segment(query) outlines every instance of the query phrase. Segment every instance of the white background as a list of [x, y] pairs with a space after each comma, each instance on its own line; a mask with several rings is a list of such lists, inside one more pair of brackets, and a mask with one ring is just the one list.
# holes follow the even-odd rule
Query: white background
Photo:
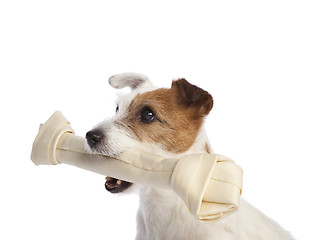
[[325, 10], [323, 1], [183, 1], [11, 1], [0, 1], [0, 29], [1, 133], [0, 142], [1, 156], [0, 179], [0, 239], [133, 239], [136, 233], [135, 218], [138, 201], [136, 195], [114, 196], [104, 189], [104, 177], [79, 169], [68, 166], [35, 166], [29, 159], [32, 143], [38, 131], [38, 125], [48, 119], [55, 110], [61, 110], [70, 121], [77, 134], [82, 136], [98, 122], [114, 113], [115, 107], [115, 90], [109, 87], [107, 80], [110, 75], [127, 71], [141, 72], [149, 76], [154, 84], [163, 87], [169, 87], [173, 78], [184, 77], [191, 82], [209, 91], [214, 96], [215, 106], [207, 120], [207, 129], [215, 152], [229, 156], [245, 169], [243, 197], [291, 231], [297, 239], [325, 239], [324, 229], [325, 137]]

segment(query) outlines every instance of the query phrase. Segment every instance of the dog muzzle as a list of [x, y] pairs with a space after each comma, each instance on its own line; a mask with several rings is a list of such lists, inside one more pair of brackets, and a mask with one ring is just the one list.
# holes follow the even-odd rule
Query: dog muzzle
[[31, 160], [37, 165], [55, 165], [63, 163], [71, 165], [107, 176], [146, 186], [159, 187], [171, 189], [182, 199], [189, 210], [198, 220], [205, 222], [211, 222], [219, 220], [237, 211], [239, 206], [242, 186], [242, 179], [243, 173], [241, 168], [230, 159], [221, 155], [204, 153], [188, 155], [174, 158], [166, 158], [162, 156], [134, 149], [126, 151], [121, 154], [116, 158], [109, 157], [104, 155], [90, 154], [84, 150], [85, 138], [76, 136], [67, 119], [59, 112], [55, 112], [45, 124], [41, 125], [38, 135], [34, 141], [31, 156]]

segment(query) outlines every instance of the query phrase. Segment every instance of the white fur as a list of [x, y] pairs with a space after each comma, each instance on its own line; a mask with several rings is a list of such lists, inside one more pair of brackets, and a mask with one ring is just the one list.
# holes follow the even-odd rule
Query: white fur
[[[160, 240], [164, 239], [169, 240], [231, 240], [280, 240], [294, 239], [276, 223], [264, 215], [258, 210], [242, 199], [239, 211], [232, 215], [216, 223], [204, 223], [200, 222], [191, 215], [180, 198], [176, 194], [169, 190], [164, 189], [140, 187], [140, 205], [137, 216], [137, 240]], [[119, 99], [119, 111], [114, 118], [103, 122], [96, 127], [104, 130], [107, 137], [106, 141], [101, 150], [104, 154], [115, 155], [129, 148], [137, 148], [163, 155], [167, 157], [176, 155], [166, 151], [158, 144], [147, 144], [139, 142], [135, 138], [119, 120], [127, 111], [129, 105], [134, 97], [143, 92], [150, 91], [157, 88], [153, 87], [148, 79], [142, 75], [128, 73], [120, 76], [115, 76], [110, 80], [110, 84], [117, 88], [129, 86], [134, 90], [130, 94]], [[188, 151], [182, 154], [199, 153], [205, 151], [205, 145], [208, 141], [207, 137], [203, 128], [202, 128], [194, 143]], [[138, 80], [140, 75], [142, 80], [133, 85], [132, 81], [133, 77]]]
[[[124, 73], [120, 74], [114, 75], [109, 78], [109, 84], [115, 88], [119, 88], [118, 89], [128, 86], [132, 89], [147, 89], [152, 87], [153, 86], [150, 81], [145, 75], [138, 73]], [[138, 87], [141, 86], [141, 88]]]

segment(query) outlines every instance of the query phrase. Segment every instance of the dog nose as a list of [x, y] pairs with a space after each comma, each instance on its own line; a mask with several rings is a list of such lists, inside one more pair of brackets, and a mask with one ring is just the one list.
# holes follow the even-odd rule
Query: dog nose
[[86, 137], [88, 145], [92, 148], [96, 146], [95, 145], [99, 143], [103, 137], [104, 136], [102, 132], [98, 130], [94, 130], [87, 132]]

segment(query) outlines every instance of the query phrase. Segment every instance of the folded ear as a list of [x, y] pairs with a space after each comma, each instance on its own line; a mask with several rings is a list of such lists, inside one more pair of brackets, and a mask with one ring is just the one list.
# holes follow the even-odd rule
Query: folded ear
[[190, 108], [194, 109], [197, 116], [202, 117], [208, 115], [213, 106], [213, 99], [211, 95], [206, 91], [194, 85], [190, 84], [187, 80], [183, 79], [179, 79], [175, 81], [173, 81], [171, 89], [175, 91], [176, 91], [177, 96], [179, 103], [180, 104], [188, 108]]
[[124, 73], [111, 76], [109, 79], [109, 83], [112, 87], [120, 89], [120, 88], [129, 87], [133, 90], [137, 88], [146, 84], [150, 84], [151, 86], [150, 80], [145, 75], [137, 73], [133, 73], [127, 72], [129, 73]]

